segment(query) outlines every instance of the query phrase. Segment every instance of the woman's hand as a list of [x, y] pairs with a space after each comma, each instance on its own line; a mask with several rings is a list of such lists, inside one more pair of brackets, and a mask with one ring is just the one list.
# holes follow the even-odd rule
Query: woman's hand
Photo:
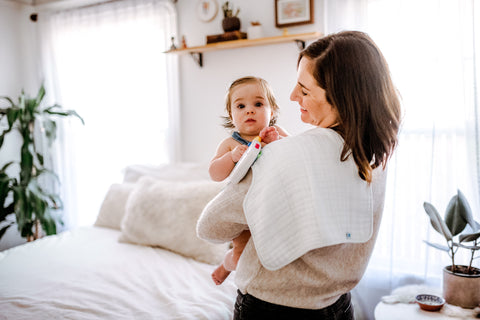
[[231, 151], [231, 157], [233, 162], [236, 163], [238, 162], [246, 150], [247, 150], [248, 146], [244, 145], [240, 145], [236, 147]]
[[272, 126], [268, 127], [263, 128], [259, 134], [260, 138], [261, 138], [263, 143], [268, 144], [279, 139], [280, 137], [280, 135], [276, 128]]

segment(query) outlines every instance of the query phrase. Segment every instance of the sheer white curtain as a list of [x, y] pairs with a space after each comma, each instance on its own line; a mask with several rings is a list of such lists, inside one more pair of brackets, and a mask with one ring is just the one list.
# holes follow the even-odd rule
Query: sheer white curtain
[[402, 97], [404, 120], [397, 151], [390, 164], [385, 209], [377, 244], [365, 276], [360, 285], [371, 289], [379, 295], [388, 294], [390, 290], [404, 283], [426, 283], [440, 286], [442, 267], [449, 264], [448, 254], [424, 245], [423, 239], [444, 244], [444, 240], [432, 228], [423, 208], [424, 201], [433, 203], [442, 215], [450, 199], [459, 189], [465, 194], [471, 205], [476, 219], [480, 221], [479, 200], [479, 135], [478, 94], [480, 35], [477, 24], [480, 19], [478, 0], [460, 0], [456, 1], [440, 0], [325, 0], [326, 33], [350, 29], [366, 31], [373, 38], [384, 54], [389, 64], [394, 81]]
[[121, 182], [122, 170], [125, 166], [138, 163], [159, 164], [171, 161], [175, 155], [170, 148], [169, 141], [175, 141], [178, 82], [175, 58], [163, 54], [170, 47], [170, 36], [176, 36], [176, 13], [173, 4], [167, 0], [120, 0], [92, 6], [47, 14], [39, 19], [41, 23], [39, 36], [42, 47], [46, 84], [51, 96], [65, 108], [76, 110], [85, 120], [84, 126], [74, 119], [62, 126], [63, 134], [57, 152], [61, 159], [57, 163], [64, 165], [59, 168], [63, 189], [67, 226], [88, 225], [93, 223], [105, 194], [112, 183]]

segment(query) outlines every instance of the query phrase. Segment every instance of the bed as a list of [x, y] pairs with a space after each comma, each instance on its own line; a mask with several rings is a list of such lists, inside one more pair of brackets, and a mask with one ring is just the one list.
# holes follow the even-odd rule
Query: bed
[[0, 319], [231, 319], [236, 292], [232, 275], [220, 286], [215, 285], [211, 278], [211, 272], [221, 260], [228, 244], [213, 245], [198, 239], [195, 233], [196, 220], [203, 207], [221, 188], [222, 184], [209, 181], [203, 166], [199, 165], [184, 164], [158, 167], [131, 166], [126, 169], [124, 182], [111, 186], [106, 195], [94, 226], [81, 227], [0, 252]]
[[[132, 165], [125, 169], [123, 182], [112, 184], [105, 196], [94, 226], [80, 227], [0, 252], [0, 319], [210, 319], [232, 319], [236, 292], [233, 273], [221, 286], [215, 286], [210, 274], [221, 261], [229, 245], [208, 243], [197, 238], [195, 228], [197, 219], [205, 205], [220, 191], [224, 184], [210, 181], [205, 164], [184, 163], [175, 165], [153, 166]], [[361, 297], [354, 291], [352, 296], [357, 320], [364, 319]]]

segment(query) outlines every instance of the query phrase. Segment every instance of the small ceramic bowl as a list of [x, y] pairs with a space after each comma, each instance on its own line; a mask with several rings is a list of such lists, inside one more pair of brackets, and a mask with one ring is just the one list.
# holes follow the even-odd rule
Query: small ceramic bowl
[[435, 295], [427, 294], [420, 294], [416, 296], [416, 301], [419, 305], [421, 309], [428, 311], [436, 311], [440, 310], [445, 303], [445, 300], [441, 297]]

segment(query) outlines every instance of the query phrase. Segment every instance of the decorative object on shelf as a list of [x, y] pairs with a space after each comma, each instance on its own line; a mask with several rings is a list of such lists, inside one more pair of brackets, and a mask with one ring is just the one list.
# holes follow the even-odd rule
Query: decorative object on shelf
[[[447, 246], [442, 245], [425, 241], [429, 245], [433, 247], [447, 252], [451, 259], [451, 265], [447, 266], [443, 269], [443, 295], [447, 303], [465, 308], [474, 308], [480, 305], [480, 269], [473, 266], [473, 260], [479, 258], [474, 256], [480, 249], [480, 223], [474, 220], [470, 206], [462, 192], [458, 190], [456, 195], [452, 197], [446, 209], [445, 216], [443, 220], [434, 206], [426, 202], [424, 204], [424, 208], [430, 219], [432, 227], [446, 239]], [[457, 265], [455, 261], [455, 253], [461, 248], [470, 251], [470, 258], [469, 265]]]
[[275, 0], [275, 22], [277, 28], [281, 28], [305, 24], [309, 24], [314, 23], [314, 0]]
[[182, 39], [182, 48], [185, 49], [187, 48], [187, 45], [185, 36], [183, 34]]
[[175, 39], [172, 35], [171, 39], [171, 43], [170, 50], [174, 50], [177, 49], [174, 42]]
[[230, 41], [234, 40], [247, 39], [247, 33], [238, 31], [232, 31], [230, 32], [226, 32], [222, 34], [212, 35], [207, 35], [207, 44], [215, 43], [225, 41]]
[[215, 17], [218, 11], [218, 5], [216, 0], [198, 0], [196, 10], [198, 18], [202, 21], [207, 22], [212, 21]]
[[[41, 103], [45, 95], [45, 89], [42, 85], [36, 97], [31, 99], [22, 92], [16, 104], [8, 97], [0, 97], [11, 105], [5, 108], [0, 108], [0, 120], [6, 120], [8, 127], [0, 134], [0, 150], [7, 135], [13, 130], [17, 131], [22, 139], [22, 145], [20, 149], [19, 161], [10, 161], [3, 166], [0, 171], [0, 223], [4, 224], [0, 231], [0, 239], [14, 222], [8, 220], [8, 216], [14, 214], [20, 235], [30, 241], [36, 240], [44, 233], [48, 235], [57, 234], [57, 225], [62, 223], [62, 218], [55, 212], [63, 206], [60, 197], [55, 191], [48, 190], [45, 186], [46, 184], [53, 185], [59, 180], [56, 174], [44, 166], [44, 161], [49, 155], [50, 149], [56, 138], [56, 127], [55, 117], [75, 116], [83, 122], [82, 118], [73, 110], [64, 110], [58, 105], [42, 108]], [[15, 174], [7, 174], [7, 169], [14, 165], [20, 168]], [[40, 146], [41, 141], [46, 141], [48, 146], [41, 148]]]
[[223, 15], [224, 13], [224, 18], [222, 21], [222, 27], [225, 33], [226, 32], [236, 31], [240, 30], [241, 26], [241, 22], [238, 16], [240, 10], [238, 7], [234, 15], [233, 13], [233, 7], [230, 7], [230, 5], [229, 1], [227, 1], [222, 5]]
[[248, 39], [255, 39], [262, 38], [263, 36], [263, 29], [261, 24], [257, 21], [252, 21], [250, 26], [247, 29], [247, 35]]

